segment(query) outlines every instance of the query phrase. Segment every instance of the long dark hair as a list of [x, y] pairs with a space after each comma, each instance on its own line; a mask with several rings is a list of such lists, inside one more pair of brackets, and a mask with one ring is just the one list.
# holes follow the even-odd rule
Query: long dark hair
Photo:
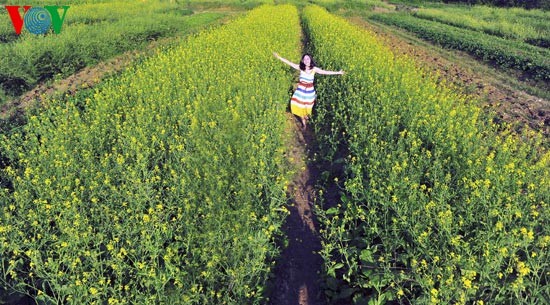
[[306, 70], [306, 66], [303, 61], [303, 59], [306, 57], [304, 56], [309, 56], [310, 60], [310, 64], [309, 68], [312, 69], [316, 66], [315, 61], [314, 63], [313, 57], [309, 54], [307, 53], [303, 55], [300, 61], [299, 68], [300, 66], [300, 70], [304, 71]]

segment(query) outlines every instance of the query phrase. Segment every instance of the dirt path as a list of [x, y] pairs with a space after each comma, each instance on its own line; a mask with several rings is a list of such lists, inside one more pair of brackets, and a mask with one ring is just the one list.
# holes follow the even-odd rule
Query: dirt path
[[441, 78], [455, 85], [465, 93], [474, 97], [482, 102], [481, 106], [496, 113], [496, 121], [501, 120], [513, 124], [518, 124], [515, 129], [520, 130], [524, 124], [535, 130], [541, 131], [546, 137], [550, 136], [550, 101], [529, 94], [523, 91], [513, 89], [511, 86], [493, 76], [485, 74], [481, 71], [474, 71], [475, 67], [481, 64], [469, 66], [469, 62], [476, 62], [468, 55], [458, 51], [452, 51], [453, 58], [448, 58], [445, 51], [440, 52], [420, 46], [416, 43], [408, 41], [370, 23], [359, 17], [348, 18], [351, 22], [375, 32], [379, 38], [397, 54], [411, 57], [423, 67], [439, 74]]
[[310, 131], [302, 132], [300, 124], [291, 113], [287, 113], [289, 122], [288, 134], [292, 136], [289, 145], [288, 159], [296, 170], [295, 177], [288, 187], [287, 194], [289, 199], [287, 208], [291, 211], [282, 229], [287, 233], [288, 245], [283, 251], [275, 267], [273, 290], [270, 305], [320, 305], [325, 304], [319, 284], [322, 259], [318, 253], [321, 248], [321, 244], [318, 232], [319, 226], [312, 211], [315, 199], [315, 191], [313, 186], [317, 180], [318, 170], [307, 162], [308, 153], [313, 137]]
[[[181, 35], [170, 37], [164, 37], [150, 42], [146, 47], [136, 50], [129, 50], [124, 53], [109, 59], [100, 62], [96, 65], [86, 67], [63, 79], [57, 80], [49, 80], [36, 86], [31, 90], [18, 97], [7, 102], [0, 106], [0, 120], [13, 120], [20, 116], [30, 108], [40, 105], [43, 100], [59, 95], [74, 95], [77, 91], [87, 89], [95, 86], [110, 76], [119, 73], [132, 64], [141, 57], [145, 58], [153, 55], [160, 47], [170, 45], [196, 32], [204, 30], [207, 27], [199, 27]], [[225, 7], [211, 9], [198, 12], [200, 13], [211, 12], [219, 12], [227, 15], [209, 25], [219, 24], [223, 25], [229, 22], [238, 11]]]
[[[289, 144], [288, 158], [297, 172], [287, 191], [289, 215], [283, 227], [288, 239], [288, 245], [284, 249], [274, 269], [274, 280], [270, 301], [270, 305], [321, 305], [327, 303], [320, 287], [322, 259], [318, 253], [321, 249], [318, 223], [312, 212], [316, 195], [314, 187], [319, 177], [319, 167], [307, 162], [308, 155], [314, 150], [313, 136], [310, 131], [302, 132], [301, 125], [292, 114], [287, 113], [290, 125], [288, 133], [292, 138]], [[353, 17], [348, 20], [376, 33], [380, 39], [398, 54], [412, 57], [423, 67], [439, 74], [441, 78], [456, 85], [465, 94], [471, 95], [483, 102], [482, 106], [494, 110], [499, 119], [511, 123], [526, 124], [536, 130], [541, 130], [546, 136], [550, 135], [550, 103], [546, 100], [530, 95], [522, 91], [515, 90], [493, 78], [468, 68], [466, 63], [458, 63], [431, 49], [424, 48], [370, 24], [359, 17]], [[333, 202], [336, 198], [328, 199]]]
[[128, 51], [128, 52], [90, 67], [86, 67], [72, 75], [64, 79], [53, 82], [46, 82], [38, 85], [33, 89], [5, 104], [0, 109], [0, 118], [5, 117], [16, 112], [20, 112], [38, 104], [45, 98], [50, 97], [56, 94], [63, 94], [74, 95], [79, 90], [93, 87], [107, 76], [122, 70], [130, 64], [140, 52], [136, 51]]

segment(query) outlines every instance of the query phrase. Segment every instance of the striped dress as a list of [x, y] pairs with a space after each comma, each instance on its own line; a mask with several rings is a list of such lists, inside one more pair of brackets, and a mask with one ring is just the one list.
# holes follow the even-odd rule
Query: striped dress
[[293, 94], [291, 100], [291, 112], [296, 115], [300, 117], [311, 116], [313, 106], [315, 101], [316, 95], [313, 82], [314, 82], [314, 76], [315, 72], [308, 73], [301, 70], [300, 73], [298, 87]]

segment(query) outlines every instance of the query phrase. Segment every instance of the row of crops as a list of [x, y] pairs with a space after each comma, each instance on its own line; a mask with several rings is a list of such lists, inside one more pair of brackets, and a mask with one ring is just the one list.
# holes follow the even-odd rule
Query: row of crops
[[384, 1], [378, 0], [349, 0], [345, 1], [337, 0], [312, 0], [307, 2], [309, 2], [323, 7], [327, 9], [328, 11], [336, 13], [353, 14], [359, 14], [373, 10], [375, 7], [379, 7], [387, 9], [394, 9], [391, 5]]
[[316, 130], [323, 162], [344, 164], [343, 172], [327, 172], [325, 176], [335, 180], [343, 190], [340, 200], [319, 213], [322, 220], [323, 255], [327, 277], [327, 292], [333, 304], [384, 304], [392, 300], [404, 304], [544, 304], [550, 296], [549, 272], [550, 220], [550, 152], [541, 148], [543, 139], [536, 135], [523, 139], [505, 131], [497, 132], [478, 108], [465, 97], [436, 84], [435, 79], [419, 70], [411, 60], [396, 57], [371, 34], [314, 6], [304, 10], [305, 25], [317, 60], [328, 68], [341, 68], [348, 73], [342, 78], [322, 78], [317, 85], [320, 100], [316, 121]]
[[256, 10], [224, 27], [209, 30], [184, 40], [176, 47], [160, 51], [151, 58], [91, 91], [86, 91], [66, 101], [48, 100], [39, 114], [30, 116], [27, 125], [3, 136], [0, 142], [2, 159], [0, 175], [0, 300], [21, 304], [26, 294], [43, 304], [259, 304], [264, 297], [263, 289], [277, 251], [273, 241], [286, 214], [285, 182], [288, 171], [283, 161], [286, 95], [292, 76], [280, 63], [273, 60], [271, 50], [285, 50], [286, 56], [299, 57], [300, 27], [296, 8], [291, 6], [269, 6]]
[[[144, 2], [132, 3], [128, 1], [122, 1], [112, 2], [108, 3], [92, 3], [78, 5], [69, 2], [65, 3], [60, 3], [59, 6], [68, 5], [67, 13], [63, 21], [62, 27], [64, 30], [66, 26], [86, 24], [89, 25], [101, 25], [101, 23], [107, 23], [119, 22], [124, 18], [140, 16], [149, 17], [148, 15], [143, 16], [143, 13], [159, 13], [171, 11], [177, 12], [183, 15], [189, 15], [193, 13], [191, 10], [171, 5], [167, 2]], [[0, 27], [0, 42], [10, 42], [26, 36], [34, 36], [24, 29], [20, 36], [16, 34], [10, 18], [7, 16], [7, 10], [2, 9], [2, 17]], [[44, 4], [38, 3], [33, 3], [32, 1], [14, 5], [24, 5], [39, 6]], [[63, 9], [59, 8], [60, 17], [63, 16]], [[22, 16], [23, 10], [19, 9]]]
[[519, 40], [537, 46], [545, 48], [550, 47], [550, 13], [542, 10], [527, 10], [519, 8], [512, 8], [506, 9], [483, 6], [464, 7], [460, 6], [446, 6], [438, 9], [434, 8], [427, 8], [418, 10], [413, 14], [417, 17], [430, 20], [437, 21], [459, 27], [480, 31], [505, 38]]
[[[34, 35], [23, 28], [21, 35], [16, 35], [11, 20], [3, 6], [0, 12], [0, 53], [3, 59], [0, 63], [0, 103], [10, 97], [19, 95], [33, 87], [38, 83], [60, 75], [67, 76], [86, 66], [93, 65], [129, 50], [142, 48], [154, 39], [190, 32], [213, 22], [224, 15], [219, 13], [204, 13], [194, 14], [191, 10], [166, 2], [153, 1], [141, 2], [121, 1], [117, 2], [74, 5], [69, 3], [69, 8], [59, 34]], [[61, 8], [58, 13], [64, 14]], [[42, 3], [35, 4], [43, 7]]]
[[547, 84], [550, 80], [550, 52], [547, 47], [550, 30], [549, 24], [550, 16], [547, 12], [534, 10], [530, 11], [519, 9], [477, 8], [452, 7], [446, 8], [420, 9], [413, 14], [404, 13], [392, 14], [375, 14], [371, 16], [371, 20], [403, 28], [414, 33], [422, 38], [451, 49], [463, 50], [483, 60], [491, 62], [501, 67], [517, 69], [525, 72], [527, 78]]
[[[28, 123], [0, 137], [0, 301], [15, 304], [32, 298], [43, 304], [266, 304], [266, 279], [279, 252], [275, 244], [287, 213], [285, 189], [290, 171], [284, 161], [287, 94], [293, 80], [290, 71], [270, 54], [276, 50], [287, 58], [299, 59], [301, 31], [297, 8], [289, 5], [260, 7], [222, 27], [204, 31], [152, 56], [95, 89], [85, 91], [64, 100], [48, 100], [38, 113], [28, 113]], [[347, 71], [343, 77], [319, 77], [316, 87], [319, 98], [314, 118], [320, 163], [333, 165], [322, 174], [325, 189], [335, 182], [341, 189], [337, 202], [316, 210], [320, 218], [325, 290], [331, 304], [543, 304], [550, 295], [549, 275], [550, 219], [550, 156], [539, 134], [515, 134], [494, 125], [473, 102], [438, 83], [435, 77], [425, 74], [409, 59], [396, 57], [371, 34], [316, 6], [307, 6], [303, 12], [304, 32], [314, 57], [324, 69]]]

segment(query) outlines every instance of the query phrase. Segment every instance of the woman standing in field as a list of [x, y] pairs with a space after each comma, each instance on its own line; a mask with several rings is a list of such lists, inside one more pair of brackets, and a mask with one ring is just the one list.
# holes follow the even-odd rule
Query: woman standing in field
[[273, 53], [275, 57], [295, 69], [300, 71], [298, 87], [295, 91], [291, 99], [291, 112], [295, 115], [301, 118], [304, 131], [306, 129], [307, 121], [312, 112], [312, 110], [316, 97], [316, 93], [313, 85], [315, 72], [324, 75], [343, 75], [344, 71], [326, 71], [316, 67], [312, 57], [308, 54], [303, 55], [299, 65], [291, 62], [275, 53]]

